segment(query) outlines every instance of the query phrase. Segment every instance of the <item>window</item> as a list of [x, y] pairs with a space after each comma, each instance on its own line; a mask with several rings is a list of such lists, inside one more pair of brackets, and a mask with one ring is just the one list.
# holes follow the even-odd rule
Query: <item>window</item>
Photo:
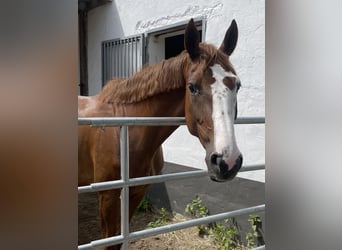
[[105, 83], [113, 78], [123, 78], [128, 77], [140, 70], [144, 62], [143, 45], [144, 41], [142, 33], [141, 35], [129, 37], [122, 39], [115, 39], [102, 42], [102, 83], [104, 87]]
[[[183, 22], [152, 30], [142, 34], [121, 39], [115, 39], [102, 42], [102, 86], [106, 85], [106, 82], [114, 78], [125, 78], [130, 76], [141, 69], [144, 63], [156, 63], [160, 61], [177, 55], [184, 50], [184, 38], [185, 28], [188, 22], [189, 21], [183, 21]], [[198, 18], [194, 20], [196, 26], [200, 33], [201, 42], [204, 40], [205, 28], [205, 18]]]

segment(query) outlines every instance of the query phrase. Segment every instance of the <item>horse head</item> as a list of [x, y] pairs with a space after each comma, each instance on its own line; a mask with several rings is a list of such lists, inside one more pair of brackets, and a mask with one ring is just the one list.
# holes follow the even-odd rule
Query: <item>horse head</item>
[[192, 18], [185, 29], [185, 48], [188, 54], [187, 67], [184, 68], [184, 76], [186, 80], [185, 114], [187, 126], [191, 134], [198, 137], [206, 152], [206, 162], [210, 178], [215, 181], [225, 181], [233, 179], [241, 167], [242, 163], [242, 155], [237, 147], [234, 130], [234, 124], [237, 114], [237, 93], [240, 86], [240, 81], [229, 59], [236, 46], [238, 35], [237, 23], [233, 20], [225, 35], [224, 39], [219, 49], [209, 44], [200, 43], [200, 37]]

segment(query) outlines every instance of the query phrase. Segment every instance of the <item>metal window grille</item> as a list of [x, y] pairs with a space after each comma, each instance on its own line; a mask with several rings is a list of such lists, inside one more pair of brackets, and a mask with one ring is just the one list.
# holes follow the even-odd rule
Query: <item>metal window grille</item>
[[110, 80], [114, 78], [125, 78], [130, 76], [141, 69], [144, 61], [144, 38], [143, 34], [138, 35], [121, 39], [117, 39], [109, 40], [102, 42], [102, 87]]
[[[118, 188], [122, 188], [121, 193], [121, 235], [111, 237], [103, 239], [95, 240], [87, 244], [79, 245], [77, 250], [90, 249], [95, 249], [101, 247], [119, 244], [122, 243], [122, 249], [128, 249], [128, 242], [153, 235], [169, 232], [203, 224], [221, 220], [226, 218], [259, 212], [265, 210], [265, 204], [241, 209], [200, 218], [165, 226], [129, 233], [129, 221], [128, 217], [129, 197], [129, 186], [135, 186], [150, 183], [154, 183], [177, 179], [183, 179], [207, 174], [207, 171], [203, 170], [194, 171], [182, 173], [177, 173], [154, 176], [135, 178], [129, 178], [128, 168], [129, 164], [128, 132], [128, 126], [150, 126], [185, 125], [185, 117], [124, 117], [96, 117], [94, 118], [78, 118], [78, 125], [88, 125], [94, 127], [105, 127], [120, 126], [120, 142], [121, 180], [103, 182], [99, 183], [94, 183], [87, 186], [78, 187], [78, 193], [93, 192]], [[236, 120], [235, 124], [261, 124], [265, 123], [265, 117], [243, 117]], [[265, 164], [258, 165], [244, 166], [240, 169], [240, 172], [261, 169], [265, 169]], [[254, 250], [265, 249], [265, 246], [260, 246]]]

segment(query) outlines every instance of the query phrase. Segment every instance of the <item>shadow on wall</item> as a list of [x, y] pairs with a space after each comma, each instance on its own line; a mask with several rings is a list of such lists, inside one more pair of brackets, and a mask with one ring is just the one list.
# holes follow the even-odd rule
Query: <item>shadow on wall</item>
[[88, 75], [89, 91], [89, 95], [94, 95], [100, 92], [102, 87], [102, 83], [101, 42], [107, 40], [117, 38], [124, 37], [124, 33], [122, 24], [117, 7], [116, 2], [114, 1], [93, 9], [88, 13], [88, 49], [87, 47], [88, 55]]

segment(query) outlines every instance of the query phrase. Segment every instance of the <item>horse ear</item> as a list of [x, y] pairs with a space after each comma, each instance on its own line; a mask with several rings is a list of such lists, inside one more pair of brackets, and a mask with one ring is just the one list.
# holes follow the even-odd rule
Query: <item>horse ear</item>
[[194, 60], [198, 58], [200, 54], [199, 44], [200, 40], [200, 36], [198, 31], [197, 30], [193, 20], [192, 18], [187, 25], [186, 29], [185, 30], [184, 44], [185, 48], [189, 54], [191, 59]]
[[231, 24], [226, 33], [223, 41], [220, 47], [220, 51], [221, 50], [225, 53], [230, 56], [234, 50], [236, 46], [238, 38], [238, 30], [236, 20], [235, 22], [235, 18], [231, 23]]

